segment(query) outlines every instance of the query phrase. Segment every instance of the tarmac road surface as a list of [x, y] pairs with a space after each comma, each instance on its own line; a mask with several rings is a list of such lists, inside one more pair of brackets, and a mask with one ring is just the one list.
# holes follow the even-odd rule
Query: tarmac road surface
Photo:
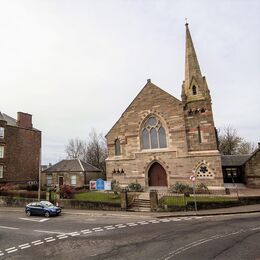
[[192, 216], [157, 218], [152, 215], [130, 215], [125, 214], [106, 215], [95, 213], [74, 215], [70, 214], [65, 214], [59, 217], [46, 218], [40, 217], [26, 217], [23, 212], [0, 212], [0, 259], [145, 259], [167, 260], [172, 259], [256, 259], [260, 258], [260, 213], [218, 216]]

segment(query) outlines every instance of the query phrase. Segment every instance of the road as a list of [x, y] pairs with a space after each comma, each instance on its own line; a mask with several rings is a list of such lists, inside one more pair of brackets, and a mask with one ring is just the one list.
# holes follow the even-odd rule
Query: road
[[136, 215], [124, 213], [108, 214], [104, 213], [66, 214], [48, 219], [43, 217], [28, 217], [22, 212], [5, 212], [1, 209], [0, 214], [0, 260], [5, 259], [88, 259], [154, 259], [158, 260], [179, 259], [251, 259], [260, 259], [260, 213], [237, 215], [193, 217], [172, 217], [159, 219], [151, 216]]

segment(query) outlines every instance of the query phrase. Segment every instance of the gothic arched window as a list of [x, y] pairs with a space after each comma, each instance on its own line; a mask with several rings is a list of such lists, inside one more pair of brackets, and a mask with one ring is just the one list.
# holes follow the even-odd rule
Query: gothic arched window
[[115, 141], [115, 155], [121, 155], [121, 148], [120, 141], [121, 140], [117, 139]]
[[193, 95], [196, 95], [197, 93], [197, 89], [195, 85], [193, 85], [192, 90]]
[[166, 136], [166, 132], [160, 121], [154, 116], [150, 116], [145, 122], [141, 131], [141, 148], [144, 149], [154, 149], [165, 148], [167, 147]]

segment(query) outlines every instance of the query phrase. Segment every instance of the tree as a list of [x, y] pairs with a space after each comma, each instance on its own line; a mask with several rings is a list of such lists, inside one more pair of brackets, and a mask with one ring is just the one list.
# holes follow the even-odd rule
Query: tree
[[65, 151], [67, 153], [67, 157], [71, 159], [75, 158], [82, 159], [82, 160], [86, 157], [86, 153], [87, 149], [86, 142], [77, 138], [73, 139], [71, 139], [69, 140], [69, 144], [66, 146]]
[[89, 135], [87, 142], [84, 141], [77, 138], [75, 139], [70, 139], [68, 144], [65, 149], [68, 158], [77, 158], [89, 163], [94, 166], [102, 170], [104, 174], [106, 169], [105, 165], [105, 161], [108, 153], [107, 148], [105, 137], [101, 134], [97, 134], [97, 132], [93, 129], [92, 129]]
[[227, 126], [222, 129], [218, 130], [218, 134], [219, 148], [221, 154], [227, 155], [244, 154], [248, 154], [252, 153], [255, 149], [255, 145], [252, 143], [248, 142], [238, 135], [236, 129], [230, 126]]
[[89, 135], [87, 145], [86, 157], [86, 161], [93, 165], [94, 166], [100, 169], [105, 173], [106, 168], [105, 161], [107, 157], [108, 153], [105, 137], [101, 134], [97, 134], [96, 130], [92, 129], [92, 130]]

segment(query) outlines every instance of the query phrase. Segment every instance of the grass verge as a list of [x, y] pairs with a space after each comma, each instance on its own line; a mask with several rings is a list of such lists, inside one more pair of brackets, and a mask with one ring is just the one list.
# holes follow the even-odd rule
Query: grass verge
[[74, 194], [74, 199], [79, 200], [87, 201], [92, 202], [104, 202], [119, 203], [120, 205], [120, 196], [112, 193], [101, 192], [95, 191], [89, 191], [91, 192], [86, 192]]

